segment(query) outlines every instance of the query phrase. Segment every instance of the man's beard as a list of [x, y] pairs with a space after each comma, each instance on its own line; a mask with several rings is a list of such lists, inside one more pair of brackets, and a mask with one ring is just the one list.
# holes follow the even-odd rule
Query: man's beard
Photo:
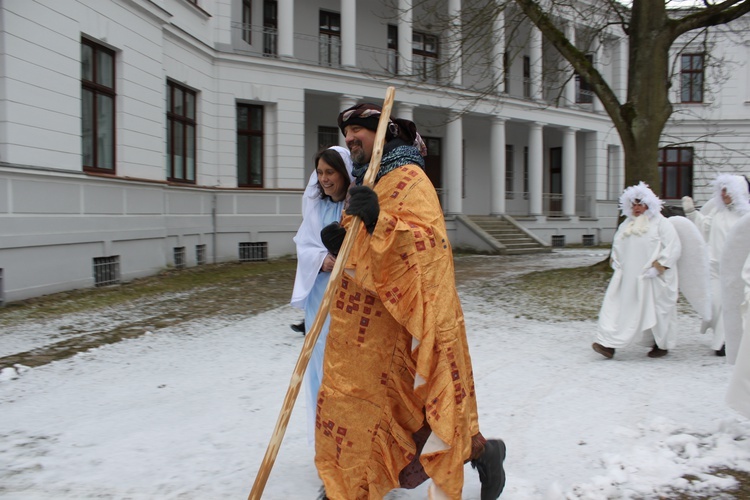
[[[349, 147], [351, 154], [351, 158], [354, 163], [361, 165], [366, 164], [369, 160], [366, 155], [361, 142], [359, 141], [353, 141]], [[358, 147], [356, 151], [351, 151], [351, 148], [354, 146]]]

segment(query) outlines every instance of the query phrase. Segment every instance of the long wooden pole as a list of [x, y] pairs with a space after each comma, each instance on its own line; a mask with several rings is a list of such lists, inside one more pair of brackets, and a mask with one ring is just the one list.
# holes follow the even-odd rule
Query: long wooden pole
[[[328, 283], [324, 292], [324, 296], [314, 322], [305, 336], [305, 340], [297, 362], [273, 433], [249, 496], [247, 500], [260, 500], [262, 494], [276, 458], [288, 424], [294, 404], [298, 395], [303, 377], [322, 327], [328, 314], [334, 291], [354, 242], [361, 226], [359, 217], [354, 217], [338, 255]], [[363, 181], [363, 185], [372, 187], [380, 167], [388, 124], [393, 105], [395, 93], [394, 87], [388, 87], [378, 124], [371, 160]]]

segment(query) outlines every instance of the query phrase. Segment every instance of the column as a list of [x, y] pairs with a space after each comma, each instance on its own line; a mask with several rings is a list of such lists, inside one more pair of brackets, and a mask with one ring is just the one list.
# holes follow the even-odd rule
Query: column
[[505, 149], [506, 149], [505, 119], [498, 117], [493, 117], [491, 126], [490, 149], [490, 168], [491, 172], [490, 176], [491, 186], [491, 214], [496, 215], [504, 214], [506, 210], [506, 159]]
[[[505, 36], [505, 21], [504, 10], [499, 10], [494, 22], [493, 35], [493, 61], [494, 69], [493, 73], [496, 93], [507, 93], [509, 89], [505, 88], [505, 70], [504, 66], [506, 45]], [[505, 0], [497, 0], [498, 3]]]
[[445, 204], [443, 208], [445, 213], [454, 214], [459, 214], [462, 212], [463, 174], [463, 162], [462, 145], [463, 141], [462, 128], [462, 119], [460, 114], [456, 113], [452, 113], [449, 117], [449, 121], [446, 126], [446, 139], [445, 156], [443, 165], [444, 193], [443, 199]]
[[543, 124], [536, 122], [532, 122], [529, 126], [529, 135], [528, 139], [529, 149], [528, 156], [529, 170], [528, 174], [529, 192], [529, 202], [530, 206], [529, 211], [530, 215], [543, 216], [542, 201], [543, 179]]
[[563, 212], [565, 216], [572, 217], [576, 216], [576, 184], [577, 152], [576, 133], [577, 129], [568, 127], [563, 130], [562, 184], [563, 206]]
[[[339, 112], [340, 112], [353, 106], [356, 105], [361, 98], [357, 96], [344, 95], [339, 98]], [[342, 133], [339, 137], [339, 145], [343, 147], [347, 147], [344, 135]]]
[[[564, 64], [567, 65], [568, 70], [572, 75], [566, 82], [564, 90], [564, 98], [565, 106], [574, 106], [576, 103], [576, 84], [575, 71], [569, 63], [563, 58]], [[565, 26], [565, 36], [569, 41], [571, 45], [575, 46], [575, 26], [571, 20]]]
[[628, 67], [629, 63], [628, 38], [624, 37], [621, 37], [616, 43], [617, 58], [616, 59], [616, 68], [617, 72], [615, 80], [616, 84], [615, 92], [620, 102], [624, 102], [627, 98]]
[[278, 7], [279, 18], [278, 23], [278, 54], [280, 58], [294, 58], [294, 24], [293, 20], [294, 14], [294, 0], [278, 0]]
[[[595, 42], [595, 48], [593, 65], [599, 72], [603, 68], [601, 63], [603, 55], [603, 42], [598, 38]], [[603, 109], [601, 102], [595, 94], [592, 102], [592, 110], [595, 112], [601, 112]]]
[[450, 21], [448, 47], [450, 82], [452, 86], [462, 86], [462, 60], [461, 37], [462, 24], [461, 23], [461, 0], [449, 0], [448, 5], [448, 14]]
[[532, 100], [542, 100], [542, 35], [540, 30], [535, 26], [531, 26], [530, 43], [529, 51], [530, 55], [530, 85], [531, 89], [530, 96]]
[[408, 76], [412, 74], [412, 17], [413, 13], [412, 0], [399, 0], [398, 41], [398, 75]]
[[392, 113], [392, 117], [395, 117], [401, 119], [405, 119], [414, 122], [413, 115], [414, 108], [417, 106], [409, 103], [402, 103], [397, 104], [397, 112]]
[[356, 67], [356, 1], [350, 0], [341, 0], [341, 55], [343, 67]]

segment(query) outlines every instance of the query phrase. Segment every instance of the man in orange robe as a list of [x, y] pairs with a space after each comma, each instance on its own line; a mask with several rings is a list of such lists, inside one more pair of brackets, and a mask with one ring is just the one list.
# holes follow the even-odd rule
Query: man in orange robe
[[341, 224], [325, 227], [320, 235], [333, 255], [337, 253], [353, 215], [360, 216], [367, 230], [359, 232], [333, 296], [330, 329], [325, 351], [323, 380], [318, 396], [316, 423], [316, 463], [328, 499], [379, 499], [397, 487], [414, 487], [430, 476], [430, 498], [461, 499], [464, 464], [470, 460], [479, 471], [482, 484], [482, 500], [496, 499], [506, 483], [503, 465], [505, 446], [501, 440], [486, 441], [479, 432], [473, 376], [462, 311], [456, 290], [452, 252], [436, 191], [423, 170], [424, 145], [412, 121], [393, 119], [389, 124], [381, 167], [373, 190], [360, 185], [370, 160], [381, 107], [362, 103], [341, 113], [338, 122], [351, 153], [358, 186], [351, 189], [348, 208]]

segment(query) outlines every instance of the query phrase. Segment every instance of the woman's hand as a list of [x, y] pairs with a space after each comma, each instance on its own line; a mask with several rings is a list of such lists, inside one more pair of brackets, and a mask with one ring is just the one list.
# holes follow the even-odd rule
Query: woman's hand
[[328, 253], [325, 258], [321, 267], [321, 271], [324, 272], [330, 272], [332, 271], [335, 264], [336, 259], [332, 254]]

